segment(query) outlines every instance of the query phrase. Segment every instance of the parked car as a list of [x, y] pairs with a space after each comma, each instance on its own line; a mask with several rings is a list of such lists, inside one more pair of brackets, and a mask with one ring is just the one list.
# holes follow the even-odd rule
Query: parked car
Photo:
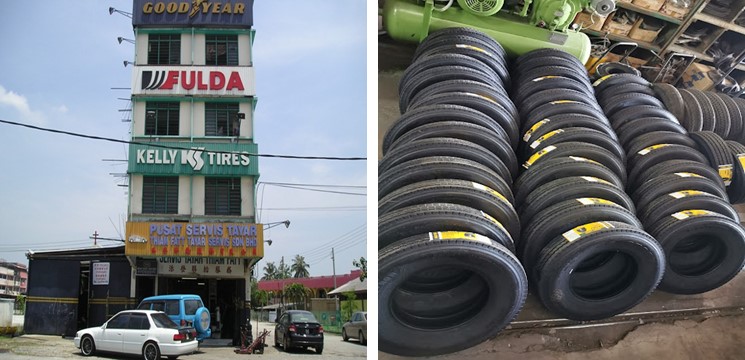
[[355, 312], [352, 316], [352, 318], [342, 326], [342, 336], [344, 341], [348, 341], [350, 337], [351, 338], [357, 338], [362, 345], [366, 345], [367, 331], [367, 312]]
[[211, 319], [209, 310], [205, 307], [200, 296], [191, 294], [174, 294], [172, 295], [161, 295], [149, 297], [142, 300], [136, 309], [143, 310], [147, 309], [165, 312], [174, 322], [183, 327], [194, 327], [197, 331], [197, 340], [201, 341], [211, 336], [210, 320]]
[[163, 354], [170, 359], [176, 359], [179, 355], [190, 354], [197, 350], [196, 332], [194, 328], [179, 327], [164, 312], [148, 310], [127, 310], [118, 313], [101, 326], [88, 328], [78, 331], [75, 336], [74, 343], [84, 356], [90, 356], [97, 352], [107, 352], [127, 354], [141, 354], [144, 360], [158, 360]]
[[308, 311], [296, 310], [288, 310], [279, 317], [276, 321], [274, 337], [275, 341], [275, 346], [279, 347], [281, 343], [284, 350], [288, 352], [292, 347], [303, 348], [313, 347], [318, 354], [322, 354], [324, 343], [324, 339], [323, 328], [312, 313]]

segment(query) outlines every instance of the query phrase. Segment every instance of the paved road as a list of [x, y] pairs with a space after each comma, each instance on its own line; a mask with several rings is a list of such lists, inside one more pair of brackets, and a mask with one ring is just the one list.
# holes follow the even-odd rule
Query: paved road
[[[268, 323], [260, 323], [258, 327], [269, 329], [271, 334], [266, 339], [267, 346], [263, 355], [248, 355], [236, 354], [233, 347], [200, 347], [197, 353], [179, 357], [179, 359], [190, 360], [198, 360], [217, 359], [226, 360], [231, 358], [238, 359], [245, 357], [261, 357], [261, 359], [353, 359], [366, 358], [367, 347], [361, 345], [355, 341], [344, 342], [340, 335], [325, 333], [324, 353], [320, 356], [312, 350], [294, 350], [288, 353], [281, 349], [273, 346], [274, 342], [273, 331], [274, 324]], [[79, 349], [75, 348], [72, 339], [65, 339], [58, 336], [26, 335], [15, 338], [0, 338], [0, 359], [6, 360], [26, 360], [43, 358], [48, 360], [65, 359], [82, 359]], [[85, 359], [123, 359], [122, 355], [99, 355]], [[135, 359], [138, 357], [134, 356], [126, 359]]]

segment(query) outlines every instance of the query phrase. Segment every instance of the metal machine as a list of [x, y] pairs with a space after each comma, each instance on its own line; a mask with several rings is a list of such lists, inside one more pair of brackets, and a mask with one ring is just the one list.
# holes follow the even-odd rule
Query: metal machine
[[449, 27], [470, 27], [488, 34], [500, 43], [509, 54], [516, 56], [540, 48], [557, 48], [577, 56], [584, 64], [590, 56], [590, 42], [588, 37], [570, 26], [577, 13], [585, 9], [601, 16], [607, 15], [615, 9], [615, 0], [457, 0], [457, 6], [453, 5], [454, 0], [386, 0], [383, 9], [383, 23], [386, 30], [392, 38], [401, 41], [420, 42], [432, 31]]

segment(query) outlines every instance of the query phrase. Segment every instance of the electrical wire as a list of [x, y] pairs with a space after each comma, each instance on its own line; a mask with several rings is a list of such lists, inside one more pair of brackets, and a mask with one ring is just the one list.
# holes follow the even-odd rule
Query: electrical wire
[[359, 236], [364, 233], [366, 233], [366, 224], [362, 224], [354, 229], [330, 241], [316, 247], [312, 249], [301, 252], [306, 256], [314, 256], [320, 253], [330, 250], [332, 247], [337, 246], [349, 239]]
[[[60, 134], [89, 139], [98, 140], [135, 145], [141, 145], [158, 148], [182, 150], [191, 150], [193, 149], [174, 146], [133, 141], [122, 140], [78, 133], [60, 130], [52, 129], [26, 124], [0, 119], [0, 123], [11, 125], [24, 127], [36, 130]], [[367, 160], [367, 157], [342, 157], [320, 156], [281, 155], [279, 154], [256, 154], [244, 152], [239, 152], [211, 150], [207, 152], [218, 154], [229, 154], [246, 155], [260, 157], [289, 159], [312, 160], [337, 160], [350, 161]]]
[[271, 185], [281, 185], [296, 186], [319, 187], [342, 188], [359, 188], [364, 189], [368, 187], [365, 185], [347, 185], [325, 184], [312, 184], [296, 183], [274, 182], [266, 182], [262, 181], [260, 183]]
[[325, 190], [308, 188], [306, 187], [295, 186], [285, 185], [274, 185], [276, 186], [286, 188], [311, 191], [317, 192], [330, 193], [347, 195], [366, 196], [366, 194], [364, 193], [347, 192], [341, 191]]
[[302, 207], [290, 208], [292, 207], [284, 208], [261, 208], [256, 210], [269, 211], [359, 211], [366, 210], [366, 206], [338, 206], [336, 207]]

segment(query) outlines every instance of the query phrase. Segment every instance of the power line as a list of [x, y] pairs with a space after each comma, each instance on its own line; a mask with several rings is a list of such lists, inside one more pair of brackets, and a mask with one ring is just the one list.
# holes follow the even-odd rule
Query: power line
[[[26, 124], [0, 119], [0, 123], [24, 127], [36, 130], [84, 138], [89, 139], [98, 140], [135, 145], [141, 145], [159, 148], [182, 150], [192, 150], [187, 148], [166, 145], [123, 140], [83, 134], [72, 132], [47, 128]], [[348, 161], [367, 160], [367, 157], [341, 157], [319, 156], [279, 155], [281, 154], [256, 154], [240, 152], [210, 150], [209, 152], [217, 154], [229, 154], [246, 155], [260, 157], [309, 160], [341, 160]]]
[[301, 251], [306, 256], [314, 256], [318, 253], [324, 252], [339, 243], [348, 239], [358, 236], [362, 233], [366, 232], [366, 224], [362, 224], [354, 229], [336, 238], [317, 247], [307, 251]]
[[366, 206], [340, 206], [338, 207], [302, 207], [290, 208], [292, 207], [284, 208], [260, 208], [256, 210], [269, 211], [361, 211], [366, 210]]
[[343, 188], [361, 188], [363, 189], [368, 187], [365, 185], [347, 185], [325, 184], [312, 184], [296, 183], [274, 182], [267, 182], [261, 181], [260, 183], [271, 185], [282, 185], [299, 186], [316, 187], [320, 187]]
[[364, 193], [345, 192], [341, 191], [326, 190], [316, 189], [305, 187], [296, 186], [284, 185], [275, 185], [275, 186], [294, 189], [312, 191], [318, 192], [329, 193], [348, 195], [366, 196], [366, 194]]

